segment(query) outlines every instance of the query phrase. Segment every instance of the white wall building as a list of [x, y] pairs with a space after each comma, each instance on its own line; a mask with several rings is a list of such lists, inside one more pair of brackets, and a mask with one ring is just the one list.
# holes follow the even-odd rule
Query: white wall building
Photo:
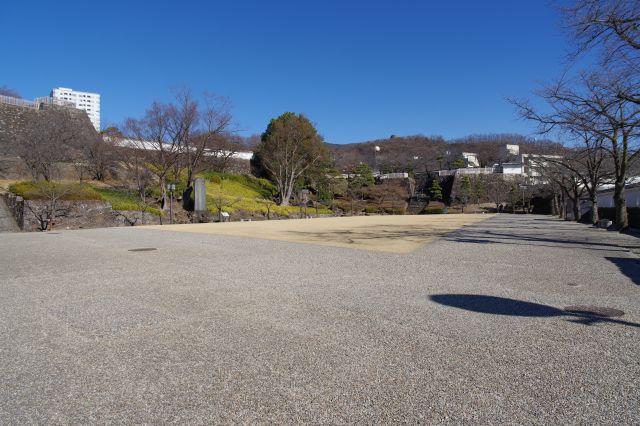
[[476, 153], [464, 152], [462, 152], [462, 156], [464, 160], [467, 167], [470, 168], [480, 167], [480, 164]]
[[86, 112], [97, 131], [100, 131], [100, 94], [95, 93], [75, 91], [70, 88], [59, 87], [52, 89], [50, 97], [56, 100], [70, 102], [75, 105], [75, 108], [86, 111]]
[[513, 144], [507, 144], [500, 147], [499, 153], [500, 157], [503, 162], [508, 162], [514, 159], [519, 156], [520, 151], [519, 149], [519, 145]]
[[523, 165], [520, 163], [502, 163], [499, 169], [503, 175], [522, 175], [523, 173]]
[[[625, 197], [628, 208], [636, 208], [640, 207], [640, 177], [630, 177], [625, 187]], [[600, 187], [597, 192], [598, 200], [598, 206], [605, 208], [615, 208], [614, 197], [614, 188], [613, 184], [605, 184]]]

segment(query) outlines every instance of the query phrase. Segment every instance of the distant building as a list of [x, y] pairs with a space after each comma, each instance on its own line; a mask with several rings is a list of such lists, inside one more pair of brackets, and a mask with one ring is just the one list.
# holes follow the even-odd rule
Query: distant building
[[97, 131], [100, 131], [100, 94], [95, 93], [75, 91], [70, 88], [59, 87], [52, 89], [50, 96], [55, 100], [69, 102], [73, 104], [78, 109], [84, 110], [86, 112]]
[[462, 156], [465, 162], [466, 166], [466, 167], [471, 168], [480, 167], [480, 164], [478, 160], [477, 155], [476, 153], [464, 152], [462, 152]]
[[500, 147], [499, 153], [501, 161], [505, 162], [509, 162], [514, 160], [520, 153], [519, 149], [519, 145], [515, 144], [507, 144]]
[[500, 172], [505, 175], [522, 175], [523, 173], [523, 165], [520, 163], [502, 163], [499, 168]]
[[[625, 186], [625, 195], [626, 203], [628, 208], [636, 208], [640, 207], [640, 177], [634, 176], [629, 178]], [[598, 206], [604, 208], [615, 208], [614, 197], [614, 184], [604, 184], [598, 188], [597, 194]]]

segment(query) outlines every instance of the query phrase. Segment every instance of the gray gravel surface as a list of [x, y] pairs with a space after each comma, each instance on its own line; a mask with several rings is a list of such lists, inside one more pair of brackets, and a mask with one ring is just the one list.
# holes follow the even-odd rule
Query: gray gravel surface
[[[393, 254], [244, 238], [125, 228], [0, 235], [0, 424], [135, 423], [389, 423], [393, 422], [527, 424], [639, 424], [640, 418], [640, 267], [633, 251], [640, 247], [639, 239], [543, 217], [500, 215], [483, 223], [469, 226], [409, 254]], [[563, 308], [570, 305], [595, 305], [623, 310], [626, 315], [610, 319], [564, 314]], [[155, 247], [156, 251], [128, 252], [142, 247]]]

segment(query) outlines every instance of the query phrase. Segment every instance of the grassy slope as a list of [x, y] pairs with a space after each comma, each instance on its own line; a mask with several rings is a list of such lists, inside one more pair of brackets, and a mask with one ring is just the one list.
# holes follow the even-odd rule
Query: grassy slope
[[[23, 182], [14, 182], [8, 186], [9, 191], [21, 196], [26, 199], [39, 199], [46, 198], [41, 191], [47, 187], [59, 187], [64, 194], [60, 199], [67, 200], [100, 200], [108, 202], [112, 205], [113, 210], [125, 210], [140, 211], [143, 206], [138, 196], [133, 192], [125, 190], [118, 190], [90, 184], [84, 184], [64, 182], [37, 182], [25, 181]], [[155, 215], [160, 215], [160, 210], [155, 208], [147, 208], [146, 211]]]
[[[224, 200], [222, 210], [229, 213], [241, 211], [251, 214], [267, 215], [268, 203], [260, 200], [267, 200], [272, 198], [275, 188], [269, 181], [248, 176], [216, 173], [206, 173], [199, 176], [206, 178], [207, 207], [213, 214], [217, 214], [216, 200], [221, 196]], [[109, 202], [114, 210], [128, 210], [139, 211], [144, 206], [135, 192], [110, 188], [99, 184], [55, 183], [61, 185], [71, 185], [74, 189], [64, 199], [90, 199], [103, 200]], [[40, 182], [18, 182], [10, 185], [9, 190], [28, 199], [39, 198], [37, 194], [37, 186], [44, 184]], [[300, 210], [298, 206], [279, 206], [271, 203], [271, 214], [282, 217], [299, 214]], [[155, 208], [146, 208], [147, 212], [157, 215], [161, 214], [160, 210]], [[319, 214], [332, 214], [325, 206], [319, 208]], [[309, 208], [308, 213], [315, 213], [315, 209]]]
[[[206, 191], [207, 193], [207, 207], [212, 213], [217, 214], [218, 210], [216, 205], [216, 201], [221, 195], [224, 201], [222, 211], [233, 213], [240, 210], [253, 214], [267, 215], [267, 204], [258, 200], [270, 199], [275, 191], [275, 189], [271, 183], [263, 179], [259, 179], [243, 176], [214, 173], [210, 173], [202, 176], [207, 179]], [[294, 214], [298, 214], [300, 210], [298, 206], [281, 206], [273, 205], [271, 208], [271, 213], [279, 216], [286, 216]], [[319, 213], [324, 214], [329, 214], [332, 212], [325, 207], [319, 208]], [[315, 209], [308, 209], [310, 213], [315, 211]]]

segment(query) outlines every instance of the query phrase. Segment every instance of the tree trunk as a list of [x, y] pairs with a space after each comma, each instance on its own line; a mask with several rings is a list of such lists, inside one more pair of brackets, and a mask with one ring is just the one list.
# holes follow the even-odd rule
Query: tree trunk
[[599, 218], [598, 205], [597, 196], [595, 193], [591, 198], [591, 213], [590, 217], [591, 223], [595, 225], [598, 222]]
[[625, 184], [624, 180], [620, 181], [616, 181], [615, 184], [614, 196], [615, 212], [615, 228], [618, 230], [623, 230], [628, 228], [628, 222], [626, 200], [625, 188]]
[[192, 184], [189, 184], [185, 189], [183, 192], [182, 197], [182, 201], [183, 209], [190, 212], [194, 211], [195, 205], [194, 201], [191, 199], [191, 195], [193, 192], [194, 188]]

